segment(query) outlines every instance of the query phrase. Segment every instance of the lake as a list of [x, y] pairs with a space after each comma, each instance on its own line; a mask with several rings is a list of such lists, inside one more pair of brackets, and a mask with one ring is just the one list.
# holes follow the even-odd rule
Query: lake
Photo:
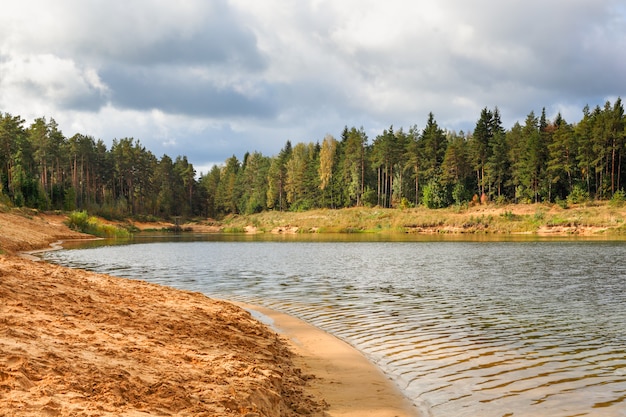
[[203, 237], [138, 239], [131, 245], [91, 244], [95, 247], [49, 252], [43, 258], [64, 265], [201, 292], [209, 296], [265, 306], [300, 318], [352, 344], [378, 365], [426, 416], [553, 416], [626, 416], [626, 242], [575, 240], [452, 241], [445, 239], [420, 238], [395, 240], [377, 237], [377, 241], [345, 241], [320, 237], [276, 238], [213, 235]]

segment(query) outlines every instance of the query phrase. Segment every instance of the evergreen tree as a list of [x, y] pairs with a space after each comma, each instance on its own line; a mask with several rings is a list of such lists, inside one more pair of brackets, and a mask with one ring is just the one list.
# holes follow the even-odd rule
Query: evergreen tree
[[17, 192], [21, 194], [21, 183], [14, 176], [17, 170], [22, 173], [26, 171], [26, 167], [17, 166], [18, 162], [23, 162], [23, 155], [28, 152], [27, 134], [24, 125], [25, 121], [20, 117], [11, 115], [5, 112], [4, 116], [0, 114], [0, 193], [6, 193], [11, 198], [15, 198]]
[[504, 196], [503, 187], [508, 183], [510, 169], [508, 144], [507, 144], [505, 131], [502, 125], [498, 108], [496, 107], [493, 113], [490, 130], [491, 130], [491, 137], [488, 144], [489, 149], [487, 161], [484, 167], [484, 171], [489, 180], [489, 195], [493, 194], [491, 187], [495, 188], [495, 193], [497, 197]]
[[[423, 158], [423, 150], [421, 146], [421, 138], [419, 130], [415, 124], [409, 129], [408, 140], [406, 147], [406, 165], [410, 168], [414, 186], [413, 189], [413, 200], [416, 207], [419, 203], [420, 189], [420, 178], [422, 170], [421, 166]], [[445, 154], [444, 159], [445, 161]]]
[[582, 176], [581, 180], [583, 181], [588, 195], [592, 195], [592, 171], [594, 156], [592, 136], [593, 124], [593, 119], [588, 106], [585, 106], [583, 110], [583, 118], [574, 128], [576, 148], [576, 157], [577, 167], [580, 171]]
[[179, 191], [180, 199], [179, 204], [181, 208], [179, 215], [192, 216], [197, 212], [194, 198], [196, 186], [196, 179], [195, 181], [196, 172], [192, 164], [188, 160], [186, 156], [177, 156], [173, 169], [177, 176], [178, 184], [182, 184], [182, 187], [179, 187]]
[[362, 195], [364, 191], [365, 173], [365, 150], [368, 138], [363, 129], [357, 129], [354, 127], [342, 135], [344, 138], [342, 149], [344, 154], [343, 161], [343, 181], [346, 193], [346, 201], [349, 201], [348, 205], [354, 205], [358, 206], [362, 205]]
[[220, 213], [217, 201], [217, 197], [221, 176], [221, 168], [217, 165], [213, 165], [208, 174], [201, 176], [200, 181], [201, 186], [203, 187], [205, 191], [204, 195], [206, 196], [204, 207], [205, 207], [206, 217], [213, 218], [217, 218], [222, 214]]
[[468, 144], [462, 131], [458, 134], [454, 133], [449, 133], [448, 144], [442, 165], [442, 169], [441, 184], [456, 191], [454, 201], [459, 204], [468, 199], [468, 184], [472, 169], [468, 160]]
[[45, 118], [36, 118], [28, 129], [28, 138], [33, 151], [33, 157], [38, 169], [36, 175], [39, 179], [39, 186], [35, 189], [28, 193], [31, 204], [40, 209], [48, 209], [50, 206], [50, 197], [52, 190], [50, 177], [51, 153], [51, 144], [49, 136], [48, 125]]
[[542, 193], [546, 198], [548, 202], [552, 201], [552, 189], [553, 181], [550, 170], [548, 170], [549, 148], [553, 140], [554, 126], [548, 122], [546, 115], [545, 107], [543, 107], [539, 125], [542, 166], [540, 182], [541, 181], [540, 187], [543, 191]]
[[573, 179], [576, 167], [576, 147], [574, 131], [572, 126], [565, 121], [559, 112], [553, 124], [553, 130], [552, 141], [549, 145], [548, 149], [549, 155], [547, 167], [551, 181], [553, 185], [553, 195], [557, 198], [564, 200], [573, 190]]
[[177, 215], [181, 213], [177, 208], [177, 200], [175, 199], [174, 190], [176, 186], [176, 174], [174, 171], [174, 164], [171, 158], [167, 155], [163, 155], [161, 159], [158, 163], [155, 175], [155, 184], [158, 190], [157, 192], [155, 205], [153, 213], [164, 218], [169, 218], [173, 215]]
[[291, 207], [299, 211], [309, 209], [312, 205], [311, 197], [308, 192], [307, 181], [311, 179], [308, 174], [312, 168], [318, 168], [314, 166], [315, 156], [315, 146], [311, 143], [307, 144], [299, 143], [294, 146], [289, 159], [286, 164], [286, 177], [285, 188], [287, 201]]
[[238, 183], [237, 187], [239, 190], [238, 194], [241, 195], [239, 203], [239, 212], [247, 214], [257, 213], [266, 209], [267, 181], [267, 176], [271, 162], [269, 158], [265, 157], [260, 152], [255, 152], [251, 154], [247, 154], [239, 172]]
[[403, 129], [401, 128], [395, 132], [395, 146], [397, 154], [394, 161], [395, 165], [393, 170], [394, 174], [393, 184], [394, 186], [392, 190], [393, 194], [393, 201], [403, 201], [409, 191], [406, 186], [406, 176], [405, 174], [408, 168], [410, 156], [408, 150], [411, 139], [409, 134], [405, 133]]
[[512, 128], [505, 134], [508, 151], [508, 157], [510, 169], [509, 179], [506, 184], [508, 186], [513, 189], [513, 194], [514, 202], [517, 203], [524, 199], [524, 191], [523, 180], [525, 176], [525, 161], [524, 154], [526, 147], [523, 131], [523, 129], [519, 122], [515, 122]]
[[277, 208], [282, 211], [287, 208], [285, 196], [286, 170], [286, 164], [291, 156], [292, 150], [292, 146], [290, 141], [287, 141], [284, 147], [277, 156], [273, 158], [268, 173], [267, 207], [270, 209], [275, 209]]
[[373, 143], [371, 156], [372, 164], [377, 170], [377, 192], [378, 196], [377, 201], [378, 205], [384, 207], [391, 207], [392, 201], [391, 201], [393, 185], [393, 167], [395, 163], [395, 157], [396, 153], [395, 144], [395, 136], [393, 130], [393, 125], [388, 130], [384, 130], [382, 134], [377, 136]]
[[422, 164], [422, 172], [425, 180], [428, 181], [441, 175], [441, 168], [445, 155], [447, 144], [444, 131], [440, 128], [435, 120], [433, 113], [429, 113], [427, 122], [421, 136], [421, 143], [423, 159]]
[[529, 198], [536, 202], [540, 201], [540, 197], [542, 189], [541, 186], [544, 178], [546, 149], [544, 145], [540, 129], [539, 122], [532, 110], [527, 117], [522, 132], [522, 136], [525, 147], [522, 160], [522, 172], [521, 183], [523, 187], [524, 196]]
[[240, 167], [240, 163], [234, 155], [227, 159], [225, 166], [221, 170], [220, 178], [216, 196], [216, 203], [218, 212], [225, 214], [236, 214], [238, 209], [237, 204], [239, 199], [237, 187], [237, 178]]
[[488, 180], [486, 178], [486, 166], [491, 154], [491, 148], [490, 143], [493, 136], [493, 113], [485, 107], [481, 112], [480, 118], [477, 122], [470, 144], [472, 159], [472, 164], [476, 174], [479, 196], [487, 193]]

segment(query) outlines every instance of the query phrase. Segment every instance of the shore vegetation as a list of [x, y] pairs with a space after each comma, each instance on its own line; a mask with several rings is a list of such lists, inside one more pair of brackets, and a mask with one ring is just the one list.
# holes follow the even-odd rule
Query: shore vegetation
[[291, 212], [269, 211], [247, 215], [233, 215], [225, 218], [215, 230], [255, 233], [408, 233], [443, 234], [523, 234], [586, 235], [626, 235], [626, 210], [623, 203], [609, 202], [590, 202], [586, 204], [570, 205], [565, 208], [556, 204], [521, 204], [462, 206], [456, 206], [438, 209], [430, 209], [423, 207], [403, 209], [367, 208], [351, 208], [338, 210], [320, 209], [303, 212]]

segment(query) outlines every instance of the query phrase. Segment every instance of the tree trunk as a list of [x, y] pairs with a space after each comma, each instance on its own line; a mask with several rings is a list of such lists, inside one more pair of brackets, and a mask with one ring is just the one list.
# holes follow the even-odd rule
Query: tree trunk
[[358, 201], [362, 203], [362, 198], [364, 194], [364, 184], [365, 170], [365, 166], [364, 162], [365, 158], [364, 159], [365, 153], [364, 144], [362, 141], [361, 152], [361, 176], [360, 193]]
[[617, 146], [615, 142], [615, 138], [613, 138], [613, 149], [611, 149], [611, 195], [615, 194], [615, 154], [616, 148]]
[[393, 205], [393, 165], [390, 165], [389, 184], [389, 201], [388, 206], [390, 209]]
[[377, 169], [377, 205], [380, 206], [381, 204], [381, 167], [380, 165]]
[[619, 190], [621, 189], [621, 180], [622, 154], [620, 151], [618, 158], [617, 177], [617, 183], [616, 187], [618, 191]]

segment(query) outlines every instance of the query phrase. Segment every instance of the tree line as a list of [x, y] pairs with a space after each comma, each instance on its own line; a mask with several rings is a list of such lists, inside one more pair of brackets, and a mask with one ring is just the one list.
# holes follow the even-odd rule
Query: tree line
[[111, 218], [150, 216], [165, 218], [176, 216], [219, 218], [229, 214], [247, 214], [269, 210], [301, 211], [316, 208], [340, 208], [357, 206], [404, 207], [423, 205], [432, 208], [486, 201], [525, 203], [534, 202], [558, 202], [573, 196], [579, 198], [608, 199], [623, 191], [623, 179], [626, 172], [623, 159], [626, 149], [626, 127], [622, 102], [619, 97], [614, 103], [607, 101], [603, 107], [583, 108], [581, 121], [569, 123], [560, 114], [548, 121], [544, 108], [538, 117], [532, 110], [521, 125], [518, 121], [507, 131], [503, 126], [498, 108], [483, 108], [472, 133], [456, 132], [442, 129], [431, 112], [423, 129], [413, 126], [407, 129], [390, 127], [370, 141], [363, 128], [345, 127], [338, 139], [328, 134], [322, 141], [294, 144], [288, 141], [277, 155], [269, 157], [257, 152], [246, 153], [241, 161], [235, 155], [199, 176], [186, 156], [157, 158], [138, 141], [132, 138], [115, 139], [109, 149], [102, 140], [81, 134], [66, 138], [53, 119], [39, 118], [27, 127], [21, 117], [6, 113], [0, 116], [0, 194], [8, 203], [45, 210], [85, 210]]

